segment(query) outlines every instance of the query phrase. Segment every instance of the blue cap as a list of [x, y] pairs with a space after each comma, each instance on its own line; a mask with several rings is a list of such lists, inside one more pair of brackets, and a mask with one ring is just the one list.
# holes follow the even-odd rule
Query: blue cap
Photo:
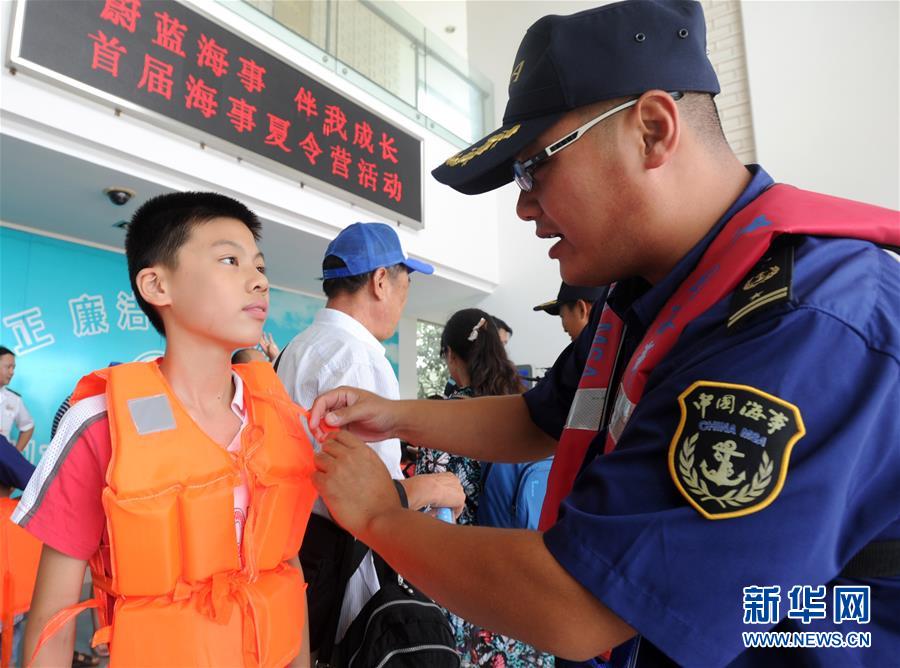
[[701, 4], [692, 0], [627, 0], [565, 16], [553, 15], [544, 16], [530, 27], [520, 45], [513, 64], [508, 91], [509, 97], [501, 128], [450, 158], [431, 173], [437, 180], [465, 194], [479, 194], [512, 182], [512, 164], [514, 157], [571, 110], [605, 100], [640, 95], [649, 90], [658, 89], [673, 92], [703, 92], [715, 95], [720, 91], [718, 80], [706, 52], [706, 28]]
[[382, 267], [387, 267], [399, 264], [405, 265], [410, 272], [417, 271], [426, 274], [432, 274], [435, 270], [430, 264], [404, 256], [398, 236], [393, 228], [387, 224], [374, 222], [367, 223], [357, 222], [344, 229], [327, 247], [325, 257], [334, 256], [343, 261], [346, 267], [323, 269], [323, 279], [340, 278], [368, 273]]

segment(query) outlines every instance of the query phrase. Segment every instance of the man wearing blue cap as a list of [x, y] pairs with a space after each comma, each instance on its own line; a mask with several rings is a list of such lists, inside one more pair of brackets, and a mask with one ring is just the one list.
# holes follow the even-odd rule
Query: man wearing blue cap
[[[345, 387], [318, 398], [310, 422], [348, 427], [323, 446], [316, 483], [334, 517], [429, 594], [462, 617], [586, 665], [608, 648], [613, 666], [703, 666], [896, 665], [900, 650], [900, 402], [899, 213], [774, 183], [759, 165], [742, 166], [723, 137], [713, 100], [720, 87], [705, 52], [705, 26], [699, 2], [631, 0], [567, 16], [546, 16], [528, 29], [511, 68], [508, 104], [502, 128], [434, 169], [435, 178], [464, 193], [482, 193], [515, 180], [520, 190], [517, 212], [543, 238], [557, 238], [548, 255], [559, 260], [562, 279], [576, 285], [615, 284], [591, 341], [583, 336], [565, 351], [536, 392], [458, 402], [388, 402]], [[426, 446], [481, 459], [522, 462], [556, 453], [538, 533], [441, 525], [403, 510], [385, 480], [361, 474], [370, 455], [353, 434], [369, 438], [399, 435]], [[462, 582], [451, 577], [476, 554], [479, 563]], [[349, 494], [365, 476], [365, 505]]]
[[[431, 275], [434, 270], [431, 265], [404, 255], [397, 233], [385, 223], [352, 223], [328, 245], [323, 262], [323, 289], [327, 297], [326, 305], [316, 315], [313, 323], [290, 342], [276, 362], [276, 371], [294, 401], [308, 409], [319, 394], [342, 385], [360, 387], [388, 399], [399, 399], [399, 383], [381, 344], [394, 334], [406, 303], [412, 271]], [[410, 507], [443, 506], [461, 509], [465, 497], [458, 479], [448, 473], [420, 476], [405, 480], [400, 468], [401, 444], [397, 438], [372, 439], [368, 444], [393, 480], [401, 481]], [[332, 522], [319, 519], [330, 517], [323, 503], [317, 501], [300, 557], [306, 572], [337, 566], [337, 554], [325, 545], [334, 535]], [[369, 553], [352, 576], [343, 597], [335, 640], [339, 641], [354, 618], [379, 587], [375, 566]], [[325, 641], [323, 636], [332, 618], [329, 596], [316, 589], [323, 579], [308, 572], [311, 647], [315, 652]], [[332, 564], [321, 564], [321, 555]]]

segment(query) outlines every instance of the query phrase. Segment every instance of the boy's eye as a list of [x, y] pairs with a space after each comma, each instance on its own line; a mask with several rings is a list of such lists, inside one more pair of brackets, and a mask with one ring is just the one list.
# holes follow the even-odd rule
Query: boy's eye
[[264, 275], [267, 273], [267, 269], [265, 266], [261, 265], [256, 267], [258, 268], [257, 269], [260, 273]]
[[220, 262], [227, 264], [236, 265], [238, 264], [238, 261], [236, 257], [232, 256], [229, 256], [224, 258], [220, 259]]

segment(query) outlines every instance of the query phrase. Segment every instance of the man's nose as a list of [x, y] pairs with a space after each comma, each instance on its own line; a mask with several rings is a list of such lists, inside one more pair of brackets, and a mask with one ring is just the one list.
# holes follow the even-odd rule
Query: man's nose
[[519, 218], [525, 221], [530, 221], [535, 220], [539, 217], [541, 210], [534, 192], [520, 191], [517, 201], [516, 208], [516, 213]]

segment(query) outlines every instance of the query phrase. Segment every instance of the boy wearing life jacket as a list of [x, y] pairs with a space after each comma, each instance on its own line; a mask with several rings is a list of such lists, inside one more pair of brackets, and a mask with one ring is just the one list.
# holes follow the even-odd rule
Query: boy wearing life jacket
[[[45, 543], [26, 634], [26, 654], [36, 666], [62, 665], [71, 660], [77, 611], [97, 606], [103, 624], [93, 643], [109, 642], [111, 665], [274, 666], [307, 665], [305, 586], [296, 557], [315, 495], [310, 482], [312, 450], [299, 421], [303, 410], [290, 401], [269, 364], [230, 365], [232, 350], [259, 342], [270, 301], [264, 259], [257, 246], [261, 226], [255, 215], [239, 202], [214, 193], [174, 193], [153, 198], [135, 212], [125, 242], [130, 280], [138, 304], [167, 342], [165, 356], [153, 362], [124, 364], [95, 372], [79, 381], [68, 410], [12, 519]], [[87, 564], [92, 570], [95, 598], [77, 605]]]

